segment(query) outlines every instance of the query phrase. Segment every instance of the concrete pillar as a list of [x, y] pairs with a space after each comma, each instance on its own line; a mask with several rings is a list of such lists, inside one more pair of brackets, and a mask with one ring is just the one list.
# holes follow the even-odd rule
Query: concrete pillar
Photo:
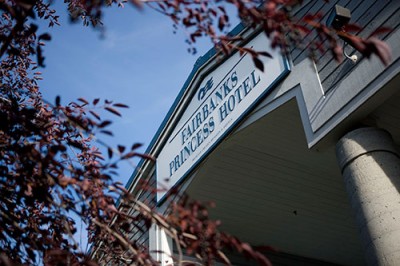
[[360, 128], [347, 134], [338, 141], [336, 148], [337, 156], [345, 182], [347, 191], [356, 217], [368, 265], [400, 265], [400, 159], [394, 143], [389, 133], [383, 130], [375, 128]]

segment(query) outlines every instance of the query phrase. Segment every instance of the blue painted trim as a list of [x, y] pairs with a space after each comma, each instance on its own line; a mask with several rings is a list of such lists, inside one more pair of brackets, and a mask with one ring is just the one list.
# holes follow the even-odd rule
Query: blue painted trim
[[[197, 59], [192, 70], [180, 91], [177, 96], [175, 100], [154, 136], [145, 152], [145, 153], [149, 153], [154, 146], [157, 140], [161, 134], [168, 121], [174, 112], [177, 106], [188, 87], [200, 68], [208, 62], [212, 57], [216, 55], [216, 49], [212, 48], [205, 54]], [[144, 164], [146, 160], [145, 159], [141, 159], [130, 178], [127, 183], [125, 187], [127, 190], [133, 184], [138, 173], [139, 169], [141, 169]], [[244, 25], [240, 22], [230, 33], [229, 31], [228, 36], [233, 36], [237, 35], [245, 29]], [[117, 206], [120, 204], [118, 199]]]
[[[284, 66], [284, 70], [265, 91], [261, 94], [259, 98], [254, 102], [249, 107], [219, 138], [209, 149], [209, 150], [200, 157], [194, 165], [176, 182], [172, 188], [179, 186], [188, 176], [204, 159], [207, 156], [217, 147], [227, 135], [233, 131], [233, 130], [243, 119], [247, 115], [265, 98], [280, 81], [290, 73], [290, 65], [287, 56], [282, 56]], [[212, 57], [216, 55], [216, 49], [212, 48], [204, 55], [199, 57], [195, 63], [192, 70], [164, 119], [150, 143], [145, 153], [150, 153], [160, 136], [183, 96], [193, 79], [196, 75], [201, 67], [207, 63]], [[130, 188], [134, 182], [137, 176], [139, 171], [143, 166], [146, 160], [142, 159], [138, 164], [126, 185], [126, 189]], [[246, 28], [241, 22], [227, 35], [232, 36], [238, 35]], [[252, 40], [261, 31], [255, 31], [246, 41], [243, 45]], [[157, 206], [160, 206], [166, 199], [169, 193], [167, 193], [157, 202]], [[205, 75], [214, 70], [215, 69], [210, 69]], [[120, 201], [117, 201], [117, 206], [119, 205]], [[229, 58], [228, 56], [224, 61]], [[177, 120], [179, 122], [179, 116]], [[219, 66], [219, 64], [215, 68]]]
[[[172, 190], [178, 186], [183, 183], [183, 182], [193, 171], [196, 167], [200, 165], [207, 156], [230, 134], [243, 120], [247, 115], [251, 113], [262, 100], [265, 99], [268, 94], [271, 93], [278, 83], [282, 81], [284, 77], [285, 77], [289, 74], [291, 70], [288, 58], [284, 54], [281, 58], [284, 66], [284, 70], [282, 72], [264, 91], [247, 109], [246, 111], [242, 113], [234, 123], [226, 130], [202, 156], [198, 159], [196, 161], [176, 183], [172, 186], [170, 190]], [[168, 191], [157, 203], [156, 206], [159, 206], [163, 204], [169, 195]], [[253, 40], [249, 37], [249, 41]]]

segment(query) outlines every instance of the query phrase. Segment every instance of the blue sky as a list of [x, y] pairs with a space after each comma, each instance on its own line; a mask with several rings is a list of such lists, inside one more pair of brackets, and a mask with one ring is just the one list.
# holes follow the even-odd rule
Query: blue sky
[[[188, 46], [185, 42], [185, 34], [182, 30], [174, 34], [171, 20], [148, 8], [141, 11], [136, 10], [132, 5], [126, 5], [124, 9], [116, 8], [107, 9], [103, 20], [106, 28], [104, 38], [100, 38], [100, 33], [89, 27], [83, 27], [81, 23], [70, 24], [66, 12], [66, 6], [59, 1], [55, 6], [60, 17], [61, 26], [56, 26], [47, 30], [42, 27], [40, 31], [49, 32], [52, 36], [52, 40], [45, 45], [45, 63], [46, 67], [42, 70], [44, 78], [40, 85], [45, 98], [52, 102], [57, 95], [61, 95], [61, 102], [65, 104], [80, 97], [90, 100], [96, 98], [107, 99], [127, 104], [131, 108], [122, 110], [123, 117], [110, 116], [114, 122], [112, 128], [115, 138], [110, 138], [100, 135], [101, 139], [111, 144], [122, 144], [128, 146], [136, 142], [143, 143], [145, 149], [154, 135], [188, 76], [197, 58], [211, 48], [211, 43], [206, 39], [196, 46], [198, 52], [195, 56], [187, 52]], [[125, 184], [134, 170], [131, 165], [125, 164], [120, 169], [117, 179]]]

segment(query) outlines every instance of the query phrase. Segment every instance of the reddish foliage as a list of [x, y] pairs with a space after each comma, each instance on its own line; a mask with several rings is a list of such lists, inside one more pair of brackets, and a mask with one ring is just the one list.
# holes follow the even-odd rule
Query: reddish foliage
[[[321, 23], [322, 14], [307, 14], [301, 18], [294, 18], [291, 11], [303, 2], [298, 0], [283, 0], [255, 1], [239, 0], [213, 1], [196, 1], [174, 0], [172, 1], [161, 1], [156, 3], [158, 11], [170, 17], [177, 28], [180, 26], [188, 32], [188, 43], [193, 45], [200, 37], [208, 36], [217, 48], [225, 54], [238, 50], [243, 52], [243, 48], [238, 45], [236, 37], [228, 36], [226, 31], [230, 28], [229, 19], [223, 5], [228, 3], [236, 7], [239, 16], [246, 25], [255, 28], [261, 28], [272, 41], [272, 47], [280, 47], [283, 53], [287, 53], [294, 47], [307, 48], [311, 56], [331, 50], [335, 59], [340, 62], [343, 56], [339, 37], [344, 35], [349, 36], [356, 49], [367, 57], [373, 54], [377, 55], [385, 66], [390, 63], [390, 50], [383, 42], [373, 38], [362, 38], [350, 34], [350, 32], [359, 32], [360, 26], [349, 24], [339, 32]], [[387, 28], [375, 30], [374, 35], [388, 32]], [[262, 64], [255, 58], [254, 63], [258, 68], [263, 69]], [[312, 39], [311, 31], [316, 31], [318, 39]]]
[[[134, 240], [128, 238], [126, 233], [132, 226], [137, 230], [147, 230], [153, 222], [164, 228], [188, 254], [195, 254], [204, 264], [211, 265], [216, 259], [229, 264], [229, 260], [221, 250], [227, 248], [244, 254], [256, 260], [262, 265], [270, 265], [269, 261], [259, 252], [235, 238], [219, 231], [219, 222], [210, 219], [206, 206], [199, 203], [183, 200], [172, 205], [170, 215], [165, 217], [156, 213], [147, 205], [131, 197], [124, 187], [112, 180], [118, 162], [137, 156], [151, 160], [151, 156], [138, 153], [139, 144], [134, 144], [130, 149], [119, 145], [116, 150], [107, 146], [108, 160], [94, 145], [97, 133], [112, 134], [108, 127], [112, 121], [102, 120], [99, 109], [120, 116], [119, 108], [126, 108], [126, 105], [105, 100], [102, 105], [99, 98], [91, 101], [82, 98], [63, 106], [60, 96], [56, 98], [54, 105], [44, 100], [36, 83], [42, 77], [37, 67], [44, 67], [45, 59], [43, 52], [43, 43], [52, 39], [48, 33], [37, 35], [38, 26], [31, 22], [36, 18], [47, 20], [50, 27], [58, 24], [58, 17], [47, 1], [37, 0], [8, 0], [0, 2], [0, 206], [0, 265], [43, 263], [47, 265], [96, 265], [79, 248], [72, 236], [78, 229], [70, 214], [80, 217], [87, 224], [90, 241], [103, 243], [97, 246], [106, 254], [107, 261], [140, 265], [157, 264], [150, 256], [147, 250]], [[259, 26], [272, 40], [272, 46], [280, 46], [284, 53], [294, 46], [304, 46], [305, 37], [315, 29], [319, 38], [307, 45], [313, 52], [330, 50], [337, 60], [341, 59], [342, 51], [337, 42], [337, 33], [367, 57], [376, 54], [386, 66], [390, 62], [390, 48], [373, 35], [388, 31], [384, 29], [376, 30], [371, 38], [363, 39], [347, 32], [360, 29], [355, 26], [349, 26], [346, 32], [335, 32], [320, 23], [320, 14], [306, 16], [300, 20], [293, 18], [290, 13], [292, 8], [302, 1], [290, 0], [251, 1], [237, 0], [225, 0], [237, 8], [239, 16], [251, 27]], [[257, 68], [264, 68], [258, 56], [271, 56], [266, 53], [236, 46], [241, 36], [228, 36], [229, 18], [222, 1], [200, 1], [172, 0], [151, 2], [146, 4], [170, 17], [176, 26], [183, 26], [188, 32], [188, 42], [193, 45], [200, 37], [208, 36], [219, 50], [227, 54], [237, 49], [242, 53], [250, 53]], [[124, 6], [125, 0], [88, 1], [78, 0], [64, 0], [73, 20], [82, 20], [85, 25], [95, 26], [101, 23], [103, 7], [114, 4]], [[142, 8], [143, 1], [130, 0], [135, 7]], [[121, 208], [116, 208], [116, 198], [120, 198]], [[136, 210], [134, 214], [127, 211], [132, 208]]]
[[226, 250], [234, 251], [242, 254], [257, 261], [259, 265], [263, 265], [268, 266], [273, 264], [261, 253], [251, 247], [248, 243], [242, 242], [236, 238], [218, 229], [221, 223], [219, 220], [212, 220], [209, 216], [208, 208], [214, 206], [201, 203], [197, 201], [190, 201], [185, 197], [178, 202], [172, 204], [171, 212], [165, 221], [179, 232], [176, 236], [175, 240], [177, 245], [179, 245], [186, 250], [187, 254], [194, 256], [199, 259], [202, 265], [214, 265], [216, 261], [220, 261], [226, 264], [230, 265], [231, 263], [225, 253]]

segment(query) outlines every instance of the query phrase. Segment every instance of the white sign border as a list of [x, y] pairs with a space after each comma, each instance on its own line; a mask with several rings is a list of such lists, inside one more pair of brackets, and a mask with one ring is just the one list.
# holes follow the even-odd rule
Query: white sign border
[[[282, 54], [281, 58], [284, 68], [278, 77], [266, 88], [264, 90], [247, 108], [214, 142], [196, 161], [183, 175], [171, 186], [167, 190], [160, 199], [157, 194], [156, 205], [159, 206], [167, 199], [169, 195], [171, 190], [181, 185], [187, 178], [204, 160], [231, 132], [242, 122], [245, 117], [253, 111], [256, 107], [277, 85], [280, 81], [289, 74], [291, 70], [290, 66], [290, 62], [287, 56]], [[193, 93], [188, 97], [189, 99], [187, 104], [189, 104], [194, 96], [198, 90], [197, 86], [202, 82], [204, 78], [214, 71], [228, 59], [235, 54], [240, 52], [235, 52], [217, 65], [206, 71], [206, 72], [199, 75], [199, 81], [195, 83], [196, 87]], [[259, 32], [251, 35], [246, 42], [242, 44], [243, 46], [250, 42], [260, 34], [265, 34]], [[184, 111], [175, 119], [178, 123], [184, 113]], [[157, 182], [159, 182], [157, 177], [156, 175]], [[155, 172], [157, 173], [157, 169]], [[157, 162], [156, 165], [157, 168]]]

